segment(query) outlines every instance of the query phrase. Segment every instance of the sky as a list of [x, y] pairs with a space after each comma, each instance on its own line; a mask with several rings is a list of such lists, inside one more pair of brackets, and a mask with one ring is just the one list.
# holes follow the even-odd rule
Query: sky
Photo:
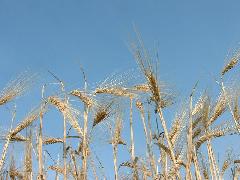
[[[115, 72], [131, 71], [133, 77], [137, 66], [129, 49], [129, 42], [136, 37], [134, 25], [140, 33], [146, 47], [152, 50], [157, 46], [160, 62], [159, 68], [160, 74], [160, 79], [169, 83], [181, 98], [185, 98], [190, 92], [195, 82], [199, 80], [201, 88], [209, 87], [213, 89], [214, 79], [218, 78], [229, 50], [238, 47], [240, 36], [239, 10], [240, 4], [239, 0], [204, 0], [200, 1], [192, 0], [170, 0], [166, 1], [160, 0], [105, 0], [101, 1], [95, 0], [43, 0], [39, 1], [25, 0], [20, 1], [14, 0], [0, 0], [0, 86], [2, 90], [8, 81], [24, 71], [38, 73], [40, 82], [55, 82], [48, 71], [52, 72], [64, 81], [67, 87], [83, 87], [82, 75], [79, 66], [83, 67], [91, 87]], [[38, 83], [29, 94], [19, 100], [19, 118], [23, 117], [30, 108], [35, 106], [40, 98], [41, 87]], [[7, 122], [3, 121], [1, 125], [6, 126]], [[30, 97], [37, 97], [36, 100]], [[22, 108], [21, 103], [25, 104]]]

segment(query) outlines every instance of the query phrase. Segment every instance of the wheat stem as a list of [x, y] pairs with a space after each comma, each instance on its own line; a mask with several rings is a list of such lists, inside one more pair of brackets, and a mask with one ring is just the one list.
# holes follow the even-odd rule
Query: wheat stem
[[131, 158], [132, 162], [134, 161], [135, 157], [134, 143], [134, 139], [133, 124], [133, 117], [132, 113], [133, 109], [133, 100], [134, 99], [130, 98], [130, 134], [131, 138], [130, 136], [131, 140], [131, 146], [130, 144], [131, 153]]
[[140, 112], [142, 122], [144, 130], [145, 138], [146, 141], [148, 154], [150, 158], [150, 163], [152, 174], [152, 178], [157, 175], [156, 165], [155, 162], [151, 148], [149, 141], [149, 137], [146, 124], [145, 119], [144, 113], [144, 109], [142, 103], [143, 102], [138, 101], [137, 100], [136, 105]]
[[159, 105], [158, 112], [158, 114], [160, 118], [161, 123], [163, 127], [165, 137], [166, 137], [167, 142], [170, 152], [171, 160], [172, 158], [174, 168], [177, 170], [176, 161], [174, 153], [172, 144], [169, 137], [168, 131], [164, 117], [163, 116], [162, 109]]
[[195, 169], [196, 179], [197, 180], [201, 180], [202, 179], [201, 176], [199, 165], [199, 164], [198, 160], [195, 145], [193, 148], [193, 160]]
[[190, 96], [189, 107], [190, 110], [189, 115], [189, 127], [187, 135], [187, 156], [186, 173], [186, 178], [188, 179], [192, 179], [191, 174], [191, 170], [190, 170], [192, 162], [192, 152], [193, 142], [192, 144], [193, 138], [193, 129], [192, 114], [193, 110], [192, 103], [193, 99], [191, 98], [193, 98], [193, 94], [197, 85], [197, 82], [194, 87]]
[[38, 142], [38, 158], [39, 174], [39, 179], [42, 180], [44, 179], [43, 174], [43, 166], [42, 151], [42, 143], [43, 145], [42, 140], [42, 129], [43, 125], [42, 118], [43, 120], [43, 115], [44, 114], [40, 113], [40, 123], [39, 127]]
[[114, 168], [115, 176], [115, 180], [118, 180], [118, 174], [117, 159], [117, 150], [118, 152], [117, 144], [116, 143], [112, 143], [113, 147], [113, 154]]
[[88, 140], [87, 135], [88, 119], [88, 115], [89, 107], [85, 105], [84, 106], [84, 122], [83, 137], [83, 164], [82, 170], [83, 174], [83, 180], [86, 180], [87, 178], [87, 166], [88, 150]]

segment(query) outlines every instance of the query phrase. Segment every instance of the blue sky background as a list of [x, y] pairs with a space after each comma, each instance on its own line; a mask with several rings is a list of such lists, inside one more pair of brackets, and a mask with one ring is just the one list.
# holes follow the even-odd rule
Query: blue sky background
[[[54, 81], [47, 71], [51, 71], [64, 80], [69, 87], [83, 87], [82, 78], [80, 70], [80, 64], [84, 67], [89, 81], [92, 86], [114, 72], [122, 72], [137, 67], [128, 47], [128, 42], [135, 37], [133, 25], [134, 23], [143, 37], [147, 48], [153, 49], [154, 45], [158, 44], [160, 63], [160, 75], [163, 80], [168, 82], [183, 100], [190, 92], [192, 87], [196, 81], [200, 79], [200, 87], [204, 88], [208, 86], [214, 89], [214, 77], [218, 77], [229, 49], [237, 47], [240, 39], [240, 13], [239, 9], [240, 4], [239, 0], [213, 0], [191, 1], [183, 0], [179, 1], [147, 0], [134, 0], [130, 1], [116, 0], [99, 1], [95, 0], [73, 0], [69, 1], [55, 0], [28, 1], [0, 0], [0, 65], [1, 69], [0, 82], [0, 87], [4, 87], [7, 82], [18, 74], [26, 70], [39, 73], [40, 82], [48, 82]], [[40, 83], [32, 91], [18, 101], [19, 107], [17, 117], [22, 118], [31, 107], [36, 106], [40, 98]], [[6, 128], [8, 120], [1, 120], [1, 125]], [[50, 126], [54, 128], [57, 122], [53, 121]], [[111, 169], [112, 165], [108, 164], [107, 167]], [[110, 172], [108, 177], [113, 177]], [[106, 164], [111, 162], [106, 160]]]

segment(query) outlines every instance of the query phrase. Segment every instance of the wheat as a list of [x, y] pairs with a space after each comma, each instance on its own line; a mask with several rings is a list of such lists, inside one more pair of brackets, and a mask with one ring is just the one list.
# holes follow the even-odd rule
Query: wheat
[[148, 84], [137, 84], [139, 85], [135, 85], [132, 89], [132, 90], [146, 93], [150, 92], [150, 89]]
[[[14, 136], [21, 131], [30, 125], [31, 125], [31, 123], [37, 119], [37, 117], [38, 119], [41, 113], [45, 113], [46, 111], [46, 109], [44, 108], [37, 107], [37, 108], [33, 110], [24, 118], [20, 124], [18, 124], [16, 128], [11, 131], [11, 136]], [[45, 105], [44, 107], [46, 107]]]
[[15, 161], [12, 157], [11, 162], [9, 170], [9, 175], [11, 179], [17, 179], [15, 178], [22, 179], [23, 179], [24, 175], [23, 177], [22, 171], [21, 173], [15, 166]]
[[159, 115], [164, 131], [168, 145], [171, 154], [171, 158], [173, 162], [173, 165], [176, 169], [176, 161], [172, 145], [169, 137], [168, 130], [166, 124], [166, 122], [163, 116], [162, 109], [168, 105], [166, 99], [169, 100], [169, 98], [162, 99], [161, 94], [163, 92], [160, 88], [157, 78], [157, 77], [154, 73], [151, 62], [152, 60], [144, 46], [142, 41], [139, 35], [138, 36], [138, 45], [134, 44], [132, 46], [132, 51], [136, 61], [144, 75], [145, 75], [145, 79], [146, 79], [150, 89], [151, 93], [151, 100], [153, 100], [154, 101], [156, 105], [156, 109]]
[[109, 88], [98, 88], [95, 90], [95, 94], [108, 94], [116, 96], [124, 97], [128, 97], [131, 98], [137, 96], [134, 93], [130, 92], [129, 91], [127, 88], [119, 87], [111, 87]]
[[26, 72], [21, 74], [14, 80], [9, 82], [5, 88], [1, 91], [0, 96], [0, 105], [2, 105], [12, 100], [18, 96], [19, 96], [25, 92], [32, 84], [33, 83], [35, 78], [36, 78], [36, 75], [30, 75]]
[[[181, 112], [174, 112], [175, 108], [166, 108], [175, 102], [174, 94], [166, 85], [159, 80], [158, 73], [158, 62], [154, 62], [155, 57], [151, 56], [138, 35], [138, 42], [132, 45], [133, 55], [144, 77], [136, 76], [135, 82], [130, 82], [131, 75], [110, 78], [88, 91], [86, 77], [83, 71], [85, 86], [84, 91], [77, 88], [71, 91], [66, 92], [63, 81], [51, 73], [58, 82], [53, 84], [61, 85], [61, 92], [55, 95], [51, 92], [46, 92], [51, 95], [44, 97], [45, 85], [42, 90], [42, 99], [40, 105], [28, 113], [14, 128], [10, 128], [0, 139], [5, 141], [2, 147], [2, 156], [0, 162], [0, 179], [27, 179], [31, 180], [35, 178], [42, 180], [46, 179], [50, 170], [56, 172], [56, 180], [62, 179], [106, 179], [104, 165], [101, 158], [104, 158], [99, 150], [102, 150], [96, 139], [100, 137], [112, 146], [113, 156], [112, 160], [115, 178], [117, 180], [125, 177], [129, 179], [198, 179], [223, 179], [229, 167], [235, 167], [232, 171], [234, 179], [238, 178], [240, 160], [228, 156], [223, 162], [219, 171], [219, 164], [212, 146], [212, 140], [229, 135], [239, 136], [239, 88], [235, 86], [225, 88], [223, 81], [223, 76], [238, 63], [240, 56], [239, 49], [233, 56], [221, 72], [221, 88], [216, 99], [205, 92], [198, 97], [194, 98], [196, 85], [192, 91], [189, 101], [180, 102]], [[23, 74], [8, 84], [0, 93], [0, 106], [12, 101], [26, 91], [34, 81], [36, 75]], [[55, 108], [63, 115], [63, 136], [53, 137], [43, 136], [43, 132], [48, 129], [50, 121], [44, 120], [50, 117], [44, 113], [51, 110], [50, 105]], [[16, 146], [25, 145], [25, 150], [16, 165], [12, 157], [12, 162], [6, 162], [8, 155], [13, 157], [13, 153], [8, 153], [9, 149], [15, 152]], [[62, 155], [55, 161], [55, 155], [50, 155], [49, 146], [54, 147], [62, 146]], [[142, 137], [139, 130], [141, 123], [143, 127], [142, 132], [145, 138], [139, 144], [137, 138]], [[123, 157], [119, 155], [125, 152], [129, 153], [129, 161], [123, 161]], [[82, 102], [77, 108], [73, 98], [77, 98]], [[165, 119], [164, 112], [168, 113], [169, 118], [176, 114], [173, 119]], [[110, 137], [102, 137], [105, 132], [110, 133]], [[145, 149], [140, 149], [146, 144], [146, 154], [141, 152]], [[120, 167], [128, 167], [130, 171], [120, 169]], [[228, 116], [229, 111], [232, 119], [227, 120]], [[51, 158], [46, 160], [45, 152]], [[208, 157], [208, 161], [204, 159], [203, 153]], [[67, 132], [67, 122], [71, 125]], [[157, 126], [160, 119], [162, 127]], [[156, 119], [156, 128], [152, 123]], [[79, 109], [84, 108], [82, 115]], [[103, 133], [97, 132], [99, 127]], [[37, 134], [33, 137], [32, 130]], [[72, 127], [76, 133], [72, 134]], [[53, 165], [49, 166], [51, 160]], [[124, 127], [127, 122], [127, 129]], [[92, 125], [89, 130], [88, 125]]]
[[48, 145], [50, 144], [63, 143], [63, 139], [59, 138], [47, 138], [43, 139], [43, 144]]
[[207, 123], [208, 123], [207, 126], [211, 125], [215, 120], [225, 112], [227, 105], [226, 99], [224, 95], [222, 94], [221, 93], [218, 99], [214, 108], [213, 115], [212, 115]]
[[237, 50], [233, 56], [230, 60], [228, 64], [226, 65], [225, 66], [222, 71], [222, 76], [235, 66], [236, 66], [237, 62], [238, 63], [240, 56], [240, 50]]
[[113, 154], [114, 167], [115, 175], [115, 180], [118, 180], [118, 175], [117, 160], [118, 145], [120, 141], [121, 138], [122, 124], [121, 118], [118, 115], [117, 117], [117, 121], [115, 127], [114, 133], [112, 138]]
[[63, 170], [64, 171], [62, 167], [56, 166], [49, 166], [48, 169], [55, 171], [61, 174], [63, 174]]
[[89, 107], [90, 107], [94, 104], [94, 100], [84, 92], [79, 90], [73, 90], [72, 92], [71, 90], [71, 95], [78, 97], [81, 101]]
[[196, 143], [195, 144], [197, 150], [203, 143], [212, 138], [216, 137], [220, 137], [226, 134], [224, 133], [226, 132], [219, 130], [221, 131], [211, 132], [210, 132], [200, 137]]
[[113, 101], [106, 103], [101, 103], [101, 104], [97, 106], [96, 113], [94, 115], [93, 127], [105, 120], [111, 116], [112, 112]]
[[25, 150], [25, 157], [24, 162], [25, 160], [24, 164], [25, 168], [25, 175], [23, 175], [27, 178], [25, 179], [32, 179], [32, 170], [33, 172], [32, 163], [33, 165], [32, 156], [32, 143], [31, 139], [32, 141], [32, 136], [31, 131], [29, 135], [29, 140], [27, 141], [25, 147], [26, 145]]
[[48, 98], [48, 102], [57, 107], [60, 112], [63, 113], [63, 114], [67, 119], [74, 129], [76, 130], [78, 134], [82, 136], [83, 134], [83, 133], [82, 129], [78, 123], [77, 118], [76, 116], [78, 115], [78, 111], [72, 108], [69, 104], [69, 103], [61, 101], [58, 97], [52, 96]]
[[24, 137], [25, 136], [23, 136], [19, 134], [16, 135], [12, 136], [11, 135], [10, 141], [15, 142], [25, 142], [29, 141], [29, 139]]

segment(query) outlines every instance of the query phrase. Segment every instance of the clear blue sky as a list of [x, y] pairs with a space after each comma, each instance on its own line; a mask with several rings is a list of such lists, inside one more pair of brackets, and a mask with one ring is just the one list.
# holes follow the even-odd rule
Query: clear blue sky
[[[82, 86], [82, 79], [79, 64], [83, 66], [90, 82], [93, 84], [102, 80], [114, 71], [122, 71], [137, 67], [127, 46], [130, 39], [135, 37], [133, 26], [134, 23], [140, 32], [148, 48], [153, 49], [154, 44], [158, 44], [160, 60], [160, 72], [162, 79], [171, 83], [180, 95], [186, 96], [196, 81], [199, 80], [203, 88], [213, 82], [213, 77], [217, 77], [224, 64], [224, 60], [229, 49], [235, 47], [240, 39], [240, 25], [239, 21], [240, 15], [240, 0], [203, 0], [199, 1], [191, 0], [170, 0], [166, 1], [160, 0], [108, 0], [104, 1], [92, 0], [44, 0], [38, 1], [28, 0], [0, 0], [0, 65], [1, 69], [0, 82], [0, 87], [4, 87], [8, 80], [25, 70], [39, 73], [42, 79], [52, 79], [46, 70], [50, 70], [64, 80], [67, 85]], [[33, 106], [37, 104], [37, 100], [29, 101], [23, 101]], [[23, 116], [28, 108], [19, 111], [19, 117]], [[35, 91], [40, 94], [40, 88]]]

